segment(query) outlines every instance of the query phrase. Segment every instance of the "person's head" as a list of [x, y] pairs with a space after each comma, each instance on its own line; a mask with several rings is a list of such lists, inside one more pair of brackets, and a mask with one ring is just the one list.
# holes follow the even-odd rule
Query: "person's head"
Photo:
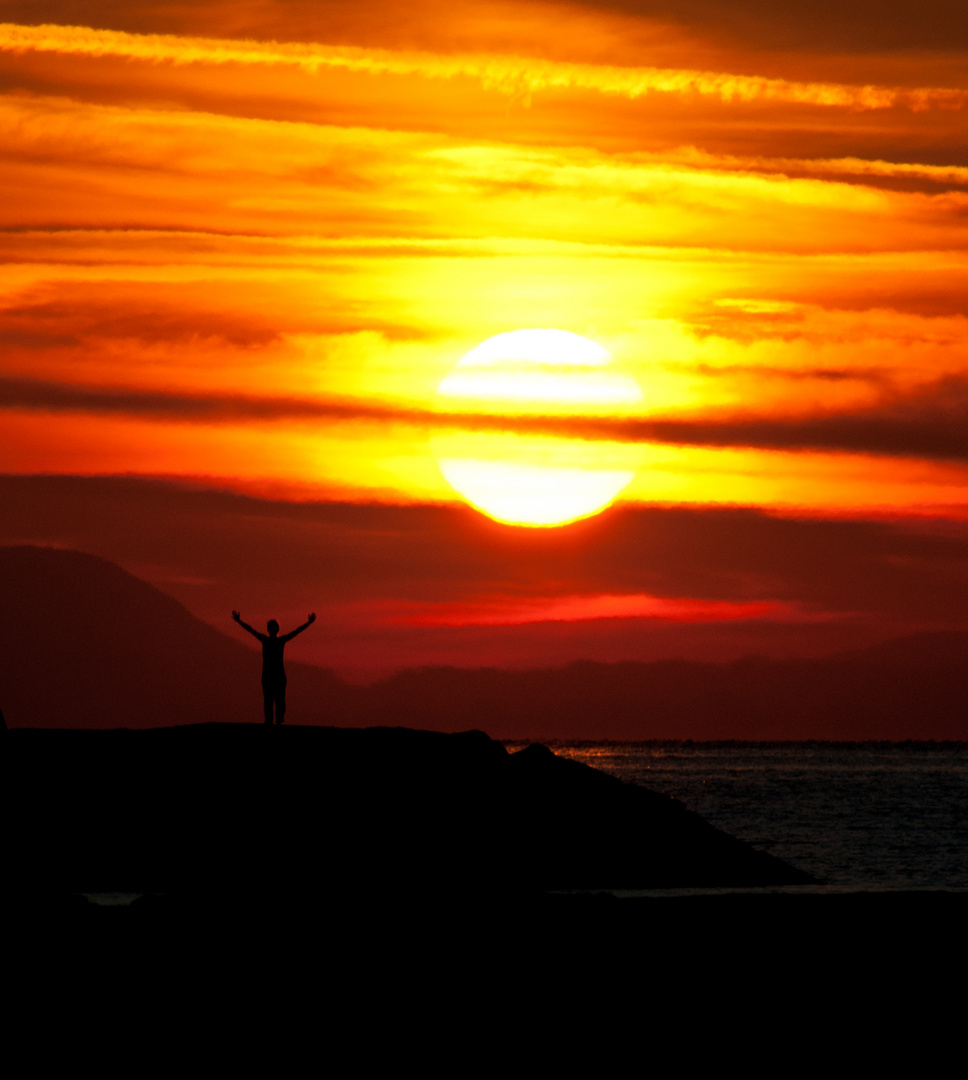
[[268, 621], [267, 628], [269, 635], [274, 637], [277, 636], [280, 628], [278, 622], [273, 619]]

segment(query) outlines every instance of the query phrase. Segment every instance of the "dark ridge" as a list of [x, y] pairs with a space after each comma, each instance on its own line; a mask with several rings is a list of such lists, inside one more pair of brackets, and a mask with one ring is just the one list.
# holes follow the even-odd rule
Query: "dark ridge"
[[445, 668], [405, 671], [366, 689], [364, 702], [371, 722], [404, 707], [429, 728], [444, 727], [453, 716], [504, 739], [574, 739], [736, 741], [962, 741], [968, 738], [968, 712], [965, 708], [968, 662], [963, 634], [951, 634], [939, 642], [897, 640], [887, 649], [819, 659], [773, 660], [759, 657], [722, 665], [675, 660], [646, 663], [577, 662], [556, 670], [512, 671]]

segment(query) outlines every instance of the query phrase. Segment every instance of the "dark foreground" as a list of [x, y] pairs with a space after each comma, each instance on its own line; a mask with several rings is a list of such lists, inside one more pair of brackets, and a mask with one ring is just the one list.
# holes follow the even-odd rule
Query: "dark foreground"
[[307, 1040], [325, 1057], [336, 1044], [358, 1059], [392, 1064], [411, 1054], [459, 1069], [467, 1056], [499, 1066], [510, 1045], [565, 1066], [577, 1056], [588, 1068], [626, 1052], [656, 1060], [706, 1060], [717, 1069], [724, 1056], [807, 1057], [818, 1047], [825, 1058], [843, 1052], [834, 1045], [896, 1047], [898, 1038], [912, 1038], [928, 1055], [961, 1032], [968, 893], [806, 894], [721, 894], [620, 899], [607, 894], [402, 895], [395, 889], [363, 893], [349, 884], [322, 894], [248, 891], [150, 894], [125, 907], [99, 907], [76, 895], [23, 896], [6, 911], [8, 982], [36, 1014], [86, 1016], [101, 1054], [129, 1024], [147, 1025], [167, 1040], [189, 1030], [245, 1054], [260, 1036], [275, 1039], [273, 1057], [294, 1039]]
[[[964, 958], [968, 893], [809, 894], [794, 891], [618, 898], [605, 889], [796, 887], [810, 882], [805, 874], [718, 831], [674, 801], [532, 747], [513, 755], [479, 732], [449, 735], [396, 729], [263, 728], [255, 725], [201, 725], [152, 731], [10, 731], [5, 740], [6, 884], [3, 899], [9, 957], [21, 965], [10, 977], [44, 996], [53, 986], [84, 997], [98, 977], [98, 1008], [131, 1009], [141, 993], [178, 1003], [237, 987], [273, 1008], [313, 1008], [332, 1018], [375, 1008], [409, 1016], [504, 1015], [504, 1022], [526, 1024], [552, 1010], [598, 1007], [637, 1025], [657, 1011], [744, 1010], [745, 995], [783, 1011], [792, 996], [820, 1003], [864, 991], [906, 998]], [[141, 894], [128, 906], [99, 907], [82, 894], [115, 891]]]
[[9, 881], [47, 890], [76, 892], [197, 893], [208, 891], [338, 895], [534, 894], [547, 890], [790, 885], [809, 883], [808, 875], [717, 830], [671, 798], [627, 784], [535, 745], [513, 755], [479, 731], [452, 735], [403, 729], [266, 728], [261, 726], [208, 724], [146, 731], [12, 730], [6, 735]]

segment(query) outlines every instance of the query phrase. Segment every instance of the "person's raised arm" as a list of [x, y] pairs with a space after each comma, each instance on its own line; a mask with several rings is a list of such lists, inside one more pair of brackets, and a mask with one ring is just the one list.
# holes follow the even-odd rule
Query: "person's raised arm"
[[265, 635], [261, 634], [248, 624], [242, 620], [239, 611], [232, 611], [232, 619], [237, 622], [240, 626], [261, 641], [265, 638]]
[[283, 636], [283, 640], [288, 641], [304, 631], [306, 629], [316, 620], [316, 613], [310, 613], [306, 622], [288, 634]]

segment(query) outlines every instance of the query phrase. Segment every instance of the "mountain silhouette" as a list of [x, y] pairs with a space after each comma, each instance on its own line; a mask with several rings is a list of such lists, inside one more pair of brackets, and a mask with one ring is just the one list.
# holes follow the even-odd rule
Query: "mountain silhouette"
[[[481, 729], [498, 739], [828, 739], [839, 740], [968, 739], [968, 632], [916, 634], [862, 650], [817, 659], [783, 660], [752, 658], [724, 664], [674, 660], [645, 663], [576, 662], [560, 669], [529, 670], [431, 668], [402, 671], [369, 687], [352, 687], [328, 670], [289, 661], [290, 722], [349, 726], [400, 725], [442, 731]], [[173, 599], [108, 561], [78, 552], [32, 547], [0, 548], [0, 704], [9, 727], [154, 727], [206, 722], [261, 722], [260, 659], [255, 651], [197, 619]]]

